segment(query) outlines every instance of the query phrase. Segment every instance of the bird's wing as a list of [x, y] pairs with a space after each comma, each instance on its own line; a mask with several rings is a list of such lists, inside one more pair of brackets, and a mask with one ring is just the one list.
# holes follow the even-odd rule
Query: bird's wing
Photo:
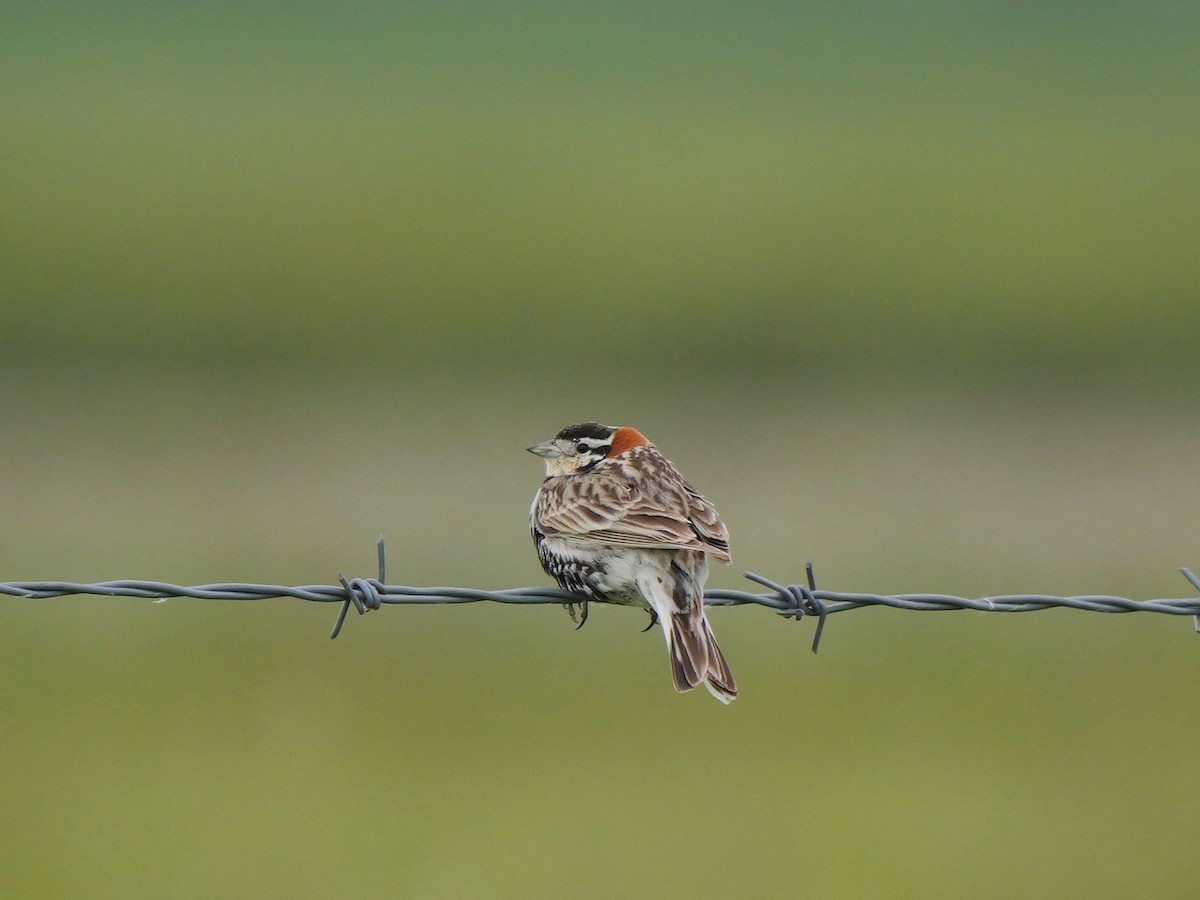
[[657, 479], [651, 488], [624, 479], [567, 477], [544, 486], [535, 511], [538, 529], [547, 535], [561, 535], [611, 544], [658, 549], [690, 549], [710, 553], [725, 561], [729, 560], [728, 533], [713, 507], [676, 474], [673, 478]]
[[688, 518], [700, 541], [706, 545], [706, 550], [726, 562], [730, 562], [729, 536], [728, 531], [712, 504], [684, 481], [683, 485], [688, 503]]

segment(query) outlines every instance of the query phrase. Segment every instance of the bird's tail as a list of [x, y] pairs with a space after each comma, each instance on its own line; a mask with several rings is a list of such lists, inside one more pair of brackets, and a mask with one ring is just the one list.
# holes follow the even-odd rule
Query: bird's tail
[[737, 695], [736, 684], [716, 640], [702, 608], [697, 610], [673, 613], [670, 617], [670, 625], [666, 632], [674, 685], [677, 691], [685, 692], [702, 683], [715, 698], [728, 705]]

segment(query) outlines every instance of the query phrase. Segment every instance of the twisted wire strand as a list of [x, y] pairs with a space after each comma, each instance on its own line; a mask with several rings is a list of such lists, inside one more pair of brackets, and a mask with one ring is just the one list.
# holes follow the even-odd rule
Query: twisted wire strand
[[[825, 604], [827, 615], [872, 606], [918, 611], [972, 610], [990, 612], [1029, 612], [1055, 608], [1068, 608], [1107, 613], [1152, 612], [1174, 615], [1200, 615], [1200, 598], [1134, 600], [1110, 595], [1062, 596], [1031, 594], [968, 598], [942, 594], [906, 594], [886, 595], [820, 590], [810, 591], [813, 598]], [[0, 595], [33, 599], [44, 599], [80, 595], [153, 599], [186, 598], [245, 601], [290, 598], [318, 602], [346, 602], [348, 589], [343, 585], [285, 585], [226, 583], [186, 586], [143, 580], [119, 580], [95, 583], [28, 581], [0, 583]], [[489, 602], [520, 605], [578, 603], [582, 596], [552, 587], [525, 587], [495, 590], [458, 587], [385, 585], [373, 579], [354, 579], [351, 585], [356, 594], [364, 590], [363, 583], [369, 584], [379, 596], [379, 603], [364, 603], [366, 609], [377, 609], [382, 604], [432, 605]], [[705, 590], [705, 605], [715, 607], [759, 605], [781, 612], [792, 612], [795, 604], [791, 596], [780, 596], [780, 592], [755, 593], [726, 589]], [[799, 586], [791, 585], [780, 589], [785, 593]]]
[[[386, 604], [424, 605], [493, 602], [508, 604], [569, 604], [582, 602], [582, 596], [553, 587], [523, 587], [493, 590], [448, 586], [418, 587], [386, 584], [386, 556], [382, 538], [378, 545], [379, 577], [347, 579], [338, 573], [339, 585], [274, 585], [231, 582], [184, 586], [149, 580], [120, 580], [92, 583], [56, 581], [21, 581], [0, 583], [0, 594], [36, 600], [78, 595], [153, 599], [184, 598], [245, 601], [288, 598], [317, 602], [337, 602], [343, 604], [330, 637], [336, 638], [352, 605], [360, 615]], [[807, 615], [819, 618], [811, 649], [816, 652], [828, 615], [874, 606], [914, 611], [976, 610], [986, 612], [1034, 612], [1058, 607], [1104, 613], [1150, 612], [1176, 616], [1193, 615], [1196, 629], [1200, 632], [1200, 597], [1136, 600], [1108, 595], [1057, 596], [1041, 594], [1018, 594], [971, 598], [936, 593], [880, 594], [818, 590], [811, 564], [807, 565], [807, 585], [782, 585], [750, 572], [745, 577], [769, 589], [761, 593], [724, 589], [705, 590], [706, 606], [760, 605], [797, 620]], [[1179, 571], [1199, 593], [1200, 580], [1186, 567]]]

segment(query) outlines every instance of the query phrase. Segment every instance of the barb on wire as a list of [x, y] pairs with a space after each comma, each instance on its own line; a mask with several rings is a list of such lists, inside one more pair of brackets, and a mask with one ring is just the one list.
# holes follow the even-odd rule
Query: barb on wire
[[[1180, 569], [1183, 575], [1197, 591], [1200, 591], [1200, 582], [1189, 568], [1185, 567]], [[1194, 627], [1196, 632], [1200, 633], [1200, 610], [1193, 616]]]
[[806, 564], [807, 588], [799, 585], [781, 586], [752, 572], [745, 572], [746, 578], [771, 589], [781, 598], [787, 598], [792, 602], [785, 608], [778, 611], [781, 616], [799, 621], [806, 614], [814, 614], [818, 616], [818, 622], [811, 645], [812, 653], [817, 653], [829, 610], [822, 601], [816, 597], [815, 577], [812, 562]]
[[338, 578], [345, 591], [346, 595], [330, 635], [331, 640], [339, 635], [352, 602], [361, 616], [369, 610], [377, 610], [381, 607], [382, 597], [380, 591], [385, 590], [384, 585], [386, 581], [386, 553], [383, 535], [377, 541], [378, 580], [364, 579], [356, 579], [348, 582], [339, 571]]
[[[0, 582], [0, 594], [35, 600], [77, 595], [155, 599], [186, 598], [221, 600], [255, 600], [289, 598], [341, 604], [330, 638], [337, 638], [352, 605], [361, 615], [387, 604], [452, 604], [482, 602], [513, 604], [562, 604], [581, 601], [581, 596], [552, 587], [523, 587], [494, 591], [457, 587], [417, 587], [386, 584], [386, 550], [382, 536], [378, 543], [378, 578], [347, 578], [338, 573], [339, 585], [305, 585], [297, 586], [227, 583], [184, 586], [146, 580], [120, 580], [86, 584], [60, 581]], [[789, 618], [818, 617], [811, 648], [816, 653], [829, 615], [874, 606], [914, 611], [977, 610], [987, 612], [1033, 612], [1057, 607], [1106, 613], [1150, 612], [1193, 617], [1196, 630], [1200, 633], [1200, 596], [1174, 599], [1133, 600], [1109, 595], [1058, 596], [1037, 594], [1003, 595], [972, 599], [942, 594], [878, 594], [837, 592], [817, 589], [811, 562], [806, 567], [807, 585], [783, 585], [749, 571], [744, 577], [768, 589], [765, 594], [723, 589], [708, 589], [703, 597], [708, 606], [760, 605]], [[1186, 567], [1180, 570], [1191, 586], [1200, 592], [1200, 580]]]

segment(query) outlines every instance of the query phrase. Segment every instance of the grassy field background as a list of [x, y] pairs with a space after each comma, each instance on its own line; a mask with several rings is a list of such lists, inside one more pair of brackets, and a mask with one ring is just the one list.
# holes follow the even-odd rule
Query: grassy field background
[[[824, 587], [841, 590], [1190, 596], [1178, 566], [1200, 567], [1196, 389], [1200, 387], [1196, 15], [1168, 3], [1102, 7], [684, 7], [293, 6], [287, 11], [138, 4], [8, 9], [0, 36], [0, 153], [0, 579], [320, 582], [373, 573], [375, 537], [386, 535], [393, 582], [498, 587], [544, 583], [525, 529], [540, 464], [521, 449], [584, 417], [639, 426], [718, 507], [731, 528], [735, 561], [710, 583], [734, 588], [745, 569], [794, 582], [811, 559]], [[26, 897], [1193, 896], [1200, 872], [1193, 848], [1200, 794], [1193, 772], [1200, 717], [1187, 695], [1200, 649], [1189, 619], [1056, 611], [1014, 616], [857, 611], [831, 619], [819, 658], [806, 651], [812, 630], [756, 609], [715, 610], [712, 619], [743, 693], [732, 707], [672, 692], [662, 641], [633, 610], [599, 608], [578, 634], [558, 608], [386, 608], [328, 641], [332, 605], [81, 599], [0, 601], [0, 868], [7, 891]]]

